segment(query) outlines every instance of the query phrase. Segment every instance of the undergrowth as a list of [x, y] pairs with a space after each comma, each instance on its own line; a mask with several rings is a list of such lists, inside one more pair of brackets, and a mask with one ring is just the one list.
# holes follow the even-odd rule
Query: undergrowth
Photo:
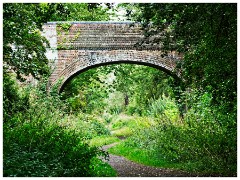
[[195, 103], [189, 111], [185, 115], [184, 119], [178, 123], [170, 121], [167, 118], [163, 119], [158, 119], [158, 124], [143, 128], [136, 129], [133, 134], [123, 142], [115, 147], [111, 148], [109, 152], [116, 154], [125, 156], [132, 160], [148, 165], [163, 167], [169, 167], [180, 168], [187, 171], [200, 174], [204, 176], [236, 176], [237, 168], [237, 142], [236, 123], [234, 115], [220, 113], [218, 108], [215, 108], [210, 105], [211, 98], [208, 94], [204, 94], [199, 101]]
[[111, 144], [115, 142], [119, 142], [120, 141], [119, 138], [111, 136], [99, 136], [94, 138], [93, 137], [90, 141], [89, 139], [89, 145], [91, 146], [95, 146], [99, 147], [105, 145]]
[[[21, 92], [27, 93], [28, 104], [25, 104], [26, 98], [22, 99], [23, 96], [18, 95], [17, 108], [12, 108], [14, 105], [14, 101], [10, 104], [5, 104], [5, 108], [14, 109], [14, 113], [7, 111], [4, 116], [3, 133], [3, 176], [14, 177], [16, 176], [21, 177], [64, 177], [99, 176], [114, 176], [114, 170], [105, 163], [101, 162], [100, 157], [105, 158], [107, 157], [107, 153], [95, 146], [91, 147], [85, 142], [85, 134], [82, 132], [61, 123], [61, 119], [66, 119], [65, 106], [64, 102], [60, 101], [57, 93], [47, 96], [45, 83], [39, 83], [43, 85], [37, 88], [31, 88], [25, 89]], [[96, 134], [106, 134], [99, 123], [95, 123], [93, 128], [95, 129]], [[21, 93], [16, 84], [16, 89], [15, 93]]]
[[211, 104], [212, 99], [211, 94], [206, 93], [201, 96], [188, 94], [192, 102], [188, 104], [188, 108], [183, 118], [179, 118], [179, 112], [171, 99], [167, 98], [160, 99], [151, 104], [151, 110], [148, 111], [150, 117], [129, 116], [122, 114], [115, 115], [105, 114], [100, 117], [79, 112], [78, 114], [69, 114], [65, 102], [61, 100], [58, 94], [53, 91], [48, 96], [45, 90], [46, 86], [43, 84], [37, 88], [30, 87], [20, 90], [10, 76], [4, 76], [4, 102], [3, 106], [4, 110], [3, 139], [3, 176], [29, 176], [33, 177], [46, 176], [116, 176], [116, 172], [107, 164], [101, 161], [102, 158], [107, 158], [108, 154], [100, 149], [101, 146], [120, 141], [118, 138], [124, 138], [125, 141], [108, 150], [112, 153], [124, 156], [134, 161], [148, 165], [161, 167], [182, 169], [203, 176], [237, 176], [237, 137], [236, 106], [230, 113], [224, 110], [224, 105], [216, 107]]

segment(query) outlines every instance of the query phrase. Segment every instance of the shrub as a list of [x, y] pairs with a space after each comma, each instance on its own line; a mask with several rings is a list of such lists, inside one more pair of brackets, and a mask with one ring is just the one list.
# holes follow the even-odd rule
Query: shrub
[[173, 122], [177, 122], [179, 118], [179, 111], [177, 106], [174, 101], [170, 99], [170, 98], [163, 95], [162, 97], [155, 101], [153, 101], [149, 108], [148, 112], [148, 116], [149, 115], [153, 117], [157, 117], [162, 119], [165, 118], [166, 118], [172, 121]]
[[106, 135], [110, 135], [110, 131], [101, 123], [96, 120], [93, 120], [91, 123], [91, 128], [94, 132], [95, 130], [96, 136]]
[[89, 173], [90, 169], [91, 159], [99, 155], [104, 155], [104, 153], [94, 147], [90, 147], [82, 142], [80, 138], [72, 131], [68, 131], [58, 126], [52, 125], [35, 124], [29, 123], [25, 123], [12, 131], [8, 130], [4, 132], [4, 154], [3, 158], [4, 168], [3, 170], [4, 176], [21, 176], [19, 177], [28, 176], [62, 176], [66, 177], [77, 176], [92, 176]]
[[125, 141], [125, 146], [134, 147], [141, 149], [150, 150], [156, 154], [159, 159], [162, 159], [171, 163], [180, 163], [184, 164], [184, 168], [192, 171], [204, 173], [208, 175], [236, 176], [237, 162], [237, 137], [236, 114], [224, 114], [220, 107], [215, 107], [211, 105], [211, 95], [207, 94], [203, 94], [200, 98], [196, 100], [186, 114], [182, 124], [174, 124], [173, 122], [164, 120], [158, 120], [158, 125], [152, 126], [150, 128], [146, 128], [139, 131], [135, 131], [133, 136], [132, 136]]
[[[73, 129], [69, 129], [61, 125], [60, 121], [65, 115], [65, 106], [56, 94], [53, 96], [47, 96], [45, 91], [37, 89], [32, 89], [29, 98], [29, 102], [30, 104], [28, 108], [24, 113], [20, 111], [10, 118], [15, 122], [15, 126], [8, 122], [9, 121], [4, 122], [3, 135], [3, 175], [6, 176], [93, 176], [93, 171], [94, 165], [92, 159], [102, 155], [106, 157], [106, 153], [95, 147], [89, 147], [83, 140], [83, 135], [79, 132]], [[40, 89], [46, 89], [41, 86]]]
[[16, 79], [13, 74], [10, 74], [6, 72], [4, 72], [3, 75], [3, 119], [6, 123], [6, 121], [11, 121], [11, 117], [16, 113], [21, 111], [24, 112], [26, 108], [27, 110], [29, 106], [28, 98], [29, 100], [29, 95], [26, 90], [26, 93], [21, 93], [18, 84], [16, 83]]

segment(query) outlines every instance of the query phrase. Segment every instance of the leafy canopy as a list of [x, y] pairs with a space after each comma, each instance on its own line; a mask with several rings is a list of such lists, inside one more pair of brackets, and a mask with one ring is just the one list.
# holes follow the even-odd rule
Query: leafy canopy
[[107, 12], [109, 4], [105, 7], [97, 3], [58, 3], [4, 3], [3, 8], [3, 59], [5, 70], [11, 70], [17, 73], [17, 78], [23, 80], [24, 75], [25, 77], [31, 75], [38, 80], [41, 76], [49, 73], [48, 61], [45, 55], [46, 49], [50, 43], [41, 35], [41, 31], [42, 25], [48, 21], [92, 21], [109, 20], [109, 15]]
[[48, 44], [47, 40], [41, 36], [39, 29], [41, 27], [42, 23], [46, 21], [47, 17], [46, 13], [42, 11], [38, 4], [7, 3], [3, 5], [3, 57], [4, 67], [7, 69], [11, 69], [17, 73], [18, 78], [21, 78], [21, 75], [31, 75], [36, 78], [40, 78], [41, 75], [48, 73], [47, 59], [44, 53], [46, 52], [45, 45], [49, 45]]
[[237, 4], [221, 3], [207, 3], [201, 4], [195, 3], [191, 4], [187, 3], [166, 3], [168, 4], [160, 3], [139, 3], [141, 4], [124, 5], [132, 13], [128, 13], [130, 17], [142, 23], [145, 33], [145, 37], [144, 41], [150, 43], [157, 43], [166, 51], [176, 51], [184, 53], [184, 59], [179, 65], [182, 71], [182, 76], [185, 81], [187, 86], [199, 89], [200, 92], [210, 92], [213, 96], [213, 103], [217, 105], [223, 105], [227, 107], [226, 110], [231, 111], [236, 104], [237, 86]]

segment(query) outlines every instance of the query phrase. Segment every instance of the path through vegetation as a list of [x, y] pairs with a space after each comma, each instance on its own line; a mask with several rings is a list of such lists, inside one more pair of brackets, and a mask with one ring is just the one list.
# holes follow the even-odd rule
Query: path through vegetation
[[[118, 175], [118, 177], [191, 177], [195, 176], [191, 174], [183, 171], [177, 170], [172, 169], [160, 168], [155, 167], [147, 166], [133, 162], [121, 156], [120, 156], [109, 154], [109, 158], [108, 162], [106, 159], [105, 162], [106, 162], [110, 165], [117, 171]], [[102, 146], [103, 150], [107, 151], [109, 148], [114, 146], [119, 143], [111, 143], [113, 144]]]

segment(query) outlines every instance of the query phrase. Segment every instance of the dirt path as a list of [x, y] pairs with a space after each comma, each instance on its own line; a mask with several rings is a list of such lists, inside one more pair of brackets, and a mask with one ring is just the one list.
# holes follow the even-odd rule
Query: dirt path
[[[112, 166], [117, 172], [118, 173], [118, 177], [193, 177], [193, 175], [183, 171], [170, 169], [147, 166], [130, 161], [123, 157], [110, 154], [109, 155], [109, 161], [104, 160], [106, 162]], [[107, 145], [102, 147], [103, 150], [107, 151], [107, 149], [111, 147], [116, 145], [118, 143], [112, 143], [114, 144]]]

